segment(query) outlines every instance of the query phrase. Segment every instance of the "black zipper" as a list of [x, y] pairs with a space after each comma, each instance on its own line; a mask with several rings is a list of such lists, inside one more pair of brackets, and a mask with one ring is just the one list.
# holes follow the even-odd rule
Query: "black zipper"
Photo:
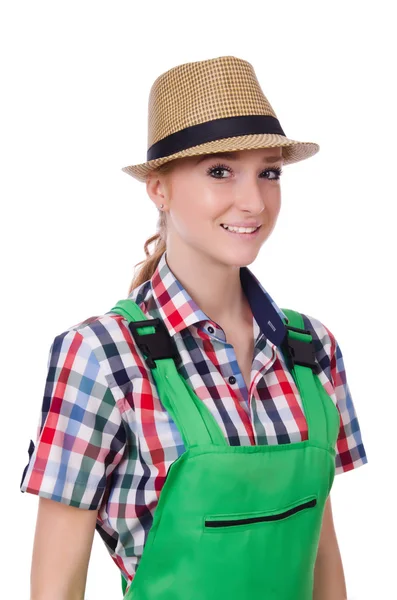
[[240, 519], [228, 520], [205, 520], [205, 527], [220, 527], [241, 525], [265, 521], [271, 521], [283, 519], [288, 517], [302, 510], [309, 508], [315, 507], [317, 503], [317, 499], [313, 499], [309, 501], [294, 507], [281, 513], [270, 515]]

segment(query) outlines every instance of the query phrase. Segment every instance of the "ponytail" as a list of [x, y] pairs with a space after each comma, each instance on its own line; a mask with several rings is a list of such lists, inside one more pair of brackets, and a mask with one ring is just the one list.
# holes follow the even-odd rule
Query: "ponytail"
[[[134, 276], [129, 288], [128, 295], [132, 292], [132, 290], [151, 278], [155, 271], [163, 254], [166, 250], [166, 216], [164, 212], [159, 209], [159, 218], [157, 224], [157, 232], [145, 241], [144, 248], [146, 258], [135, 265], [135, 268], [142, 264], [137, 275]], [[154, 170], [155, 172], [165, 174], [170, 173], [173, 168], [176, 161], [171, 160], [161, 165]], [[155, 243], [154, 249], [152, 254], [149, 253], [149, 246], [153, 243]]]

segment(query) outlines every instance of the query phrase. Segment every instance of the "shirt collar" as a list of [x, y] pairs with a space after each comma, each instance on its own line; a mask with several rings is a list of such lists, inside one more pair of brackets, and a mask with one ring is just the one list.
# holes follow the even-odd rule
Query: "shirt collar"
[[[170, 269], [166, 261], [166, 250], [161, 257], [156, 269], [150, 281], [154, 299], [161, 317], [165, 324], [171, 336], [189, 326], [204, 321], [210, 320], [208, 316], [202, 311]], [[253, 315], [266, 338], [276, 346], [280, 346], [286, 334], [286, 328], [283, 319], [287, 319], [285, 313], [281, 310], [251, 271], [246, 267], [240, 267], [240, 279], [245, 293], [250, 305]]]

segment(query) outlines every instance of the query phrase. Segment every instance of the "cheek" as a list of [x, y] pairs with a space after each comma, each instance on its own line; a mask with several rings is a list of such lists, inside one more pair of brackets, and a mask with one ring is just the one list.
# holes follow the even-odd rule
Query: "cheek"
[[[192, 205], [190, 201], [178, 203], [178, 205], [173, 198], [173, 202], [170, 214], [171, 219], [173, 228], [182, 236], [194, 228], [194, 216], [196, 209]], [[197, 221], [197, 214], [196, 219]]]
[[202, 185], [191, 186], [178, 189], [178, 195], [174, 194], [172, 202], [173, 221], [178, 230], [183, 226], [193, 232], [203, 230], [203, 227], [212, 228], [213, 224], [218, 222], [232, 204], [230, 194], [224, 193], [220, 190], [209, 189]]
[[208, 189], [204, 188], [200, 196], [201, 212], [210, 225], [214, 223], [218, 223], [223, 216], [229, 212], [234, 203], [232, 191], [225, 186], [220, 185]]
[[274, 190], [268, 195], [267, 202], [267, 207], [270, 214], [275, 218], [277, 217], [280, 211], [281, 207], [281, 191], [279, 188]]
[[178, 233], [182, 237], [189, 237], [201, 228], [206, 218], [206, 205], [201, 196], [198, 192], [191, 188], [186, 189], [183, 186], [178, 192], [174, 191], [171, 205], [170, 216], [172, 226]]

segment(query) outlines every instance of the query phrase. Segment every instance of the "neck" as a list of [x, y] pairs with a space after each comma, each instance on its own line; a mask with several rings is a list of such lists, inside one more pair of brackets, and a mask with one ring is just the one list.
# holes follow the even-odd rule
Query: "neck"
[[172, 252], [172, 248], [167, 246], [166, 260], [170, 269], [203, 312], [213, 321], [225, 329], [234, 324], [244, 322], [248, 325], [252, 326], [252, 314], [250, 306], [242, 287], [240, 279], [240, 266], [228, 265], [215, 262], [212, 257], [208, 257], [189, 248], [181, 252]]

